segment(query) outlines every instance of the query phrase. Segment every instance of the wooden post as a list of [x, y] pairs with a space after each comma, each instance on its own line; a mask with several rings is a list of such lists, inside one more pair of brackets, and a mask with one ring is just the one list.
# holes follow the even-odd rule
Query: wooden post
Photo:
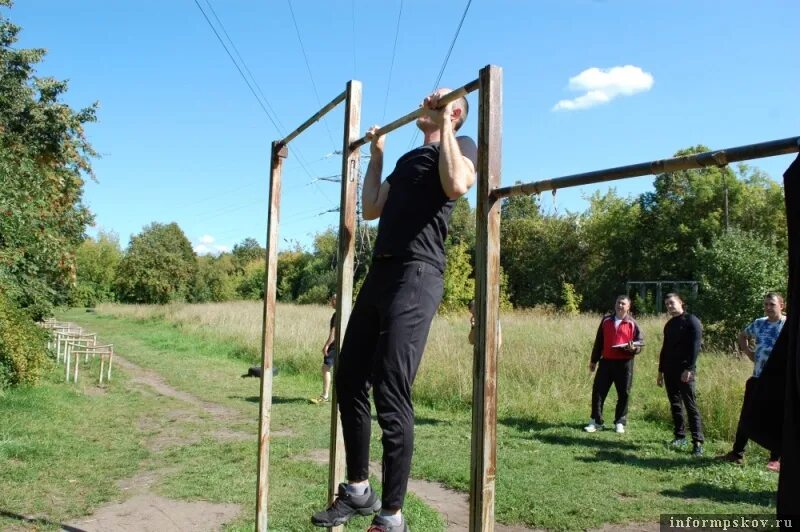
[[277, 142], [273, 142], [271, 153], [271, 166], [269, 196], [269, 205], [267, 229], [267, 250], [264, 287], [263, 323], [262, 328], [262, 349], [259, 426], [257, 497], [256, 506], [256, 532], [268, 532], [268, 514], [269, 448], [272, 384], [272, 376], [276, 298], [278, 227], [280, 201], [282, 164], [287, 155], [287, 147]]
[[[340, 208], [340, 219], [338, 249], [338, 284], [336, 318], [336, 355], [334, 359], [334, 371], [338, 370], [338, 358], [345, 330], [352, 308], [352, 300], [357, 197], [360, 154], [358, 148], [353, 149], [349, 146], [357, 139], [360, 132], [362, 89], [361, 81], [352, 80], [347, 83], [342, 155], [342, 178]], [[337, 493], [338, 483], [345, 479], [345, 457], [341, 423], [338, 408], [335, 381], [333, 378], [331, 390], [331, 416], [330, 431], [328, 504], [332, 503]], [[339, 526], [331, 530], [341, 531], [343, 527]]]
[[471, 468], [470, 491], [470, 531], [494, 531], [494, 514], [496, 459], [497, 359], [499, 340], [499, 251], [500, 203], [490, 195], [499, 186], [501, 177], [502, 87], [502, 68], [490, 65], [480, 71], [478, 143], [478, 179], [476, 220], [476, 338], [474, 352]]

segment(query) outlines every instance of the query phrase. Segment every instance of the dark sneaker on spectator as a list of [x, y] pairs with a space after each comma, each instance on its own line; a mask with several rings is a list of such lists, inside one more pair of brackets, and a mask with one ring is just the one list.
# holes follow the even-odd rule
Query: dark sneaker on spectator
[[352, 495], [347, 492], [345, 483], [340, 483], [337, 496], [333, 503], [326, 510], [313, 514], [311, 520], [314, 525], [322, 527], [334, 527], [346, 523], [349, 519], [355, 515], [369, 516], [381, 510], [381, 502], [370, 486], [364, 495]]
[[694, 442], [693, 444], [693, 448], [692, 452], [693, 456], [698, 457], [700, 457], [704, 455], [704, 451], [702, 443]]
[[403, 517], [401, 517], [401, 523], [398, 525], [393, 525], [390, 520], [383, 516], [377, 515], [373, 518], [372, 523], [366, 532], [409, 532], [409, 529]]
[[687, 444], [687, 442], [685, 438], [676, 438], [671, 441], [670, 445], [675, 448], [684, 448]]
[[724, 455], [718, 456], [719, 460], [740, 465], [744, 465], [744, 458], [732, 451]]

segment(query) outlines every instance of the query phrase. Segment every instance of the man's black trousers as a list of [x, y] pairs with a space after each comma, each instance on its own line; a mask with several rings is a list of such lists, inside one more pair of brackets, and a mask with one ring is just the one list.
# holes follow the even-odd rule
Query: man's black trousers
[[634, 360], [601, 359], [596, 370], [592, 393], [592, 399], [591, 418], [599, 425], [603, 425], [603, 408], [605, 400], [612, 384], [614, 384], [618, 396], [614, 423], [626, 424], [629, 398], [632, 383], [634, 364]]
[[685, 439], [686, 431], [685, 419], [683, 413], [683, 407], [685, 406], [693, 442], [700, 443], [704, 442], [701, 417], [696, 401], [696, 385], [694, 375], [690, 381], [685, 383], [681, 381], [682, 372], [665, 372], [664, 377], [664, 384], [670, 405], [674, 428], [674, 435], [676, 439]]
[[[758, 384], [758, 377], [750, 377], [746, 382], [744, 397], [736, 434], [732, 452], [740, 458], [744, 458], [745, 451], [749, 438], [745, 424], [745, 420], [748, 415], [756, 415], [752, 412], [755, 407], [754, 403], [755, 389]], [[780, 452], [776, 450], [770, 450], [770, 460], [778, 460], [780, 457]]]
[[348, 481], [368, 480], [371, 419], [369, 391], [372, 387], [378, 422], [382, 430], [383, 458], [382, 501], [384, 509], [395, 510], [402, 508], [407, 487], [414, 442], [414, 414], [411, 398], [411, 388], [421, 360], [432, 320], [440, 303], [443, 291], [442, 273], [436, 268], [422, 261], [394, 259], [375, 259], [359, 293], [348, 323], [336, 372], [336, 390], [341, 416], [346, 455]]

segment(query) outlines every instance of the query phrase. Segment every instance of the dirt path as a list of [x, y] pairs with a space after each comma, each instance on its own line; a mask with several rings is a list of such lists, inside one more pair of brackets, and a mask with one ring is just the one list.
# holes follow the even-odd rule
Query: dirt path
[[[119, 488], [128, 494], [124, 502], [110, 504], [99, 508], [94, 514], [76, 522], [64, 525], [62, 529], [77, 532], [181, 532], [189, 530], [200, 532], [218, 530], [241, 513], [242, 508], [235, 504], [218, 504], [201, 501], [189, 502], [167, 499], [152, 492], [151, 487], [171, 472], [169, 468], [140, 472], [136, 475], [118, 482]], [[197, 415], [191, 410], [200, 410], [219, 420], [229, 421], [241, 418], [240, 413], [224, 406], [202, 400], [188, 393], [176, 389], [169, 385], [160, 374], [117, 357], [117, 365], [127, 373], [134, 387], [178, 400], [189, 408], [167, 412], [167, 418], [185, 418]], [[447, 532], [466, 532], [469, 524], [469, 507], [467, 494], [449, 489], [438, 483], [411, 478], [408, 490], [444, 516], [448, 524]], [[147, 446], [154, 450], [195, 443], [196, 439], [189, 435], [171, 432], [167, 427], [159, 427], [156, 435], [149, 440]], [[648, 523], [619, 526], [606, 526], [593, 532], [656, 532], [659, 524]], [[222, 429], [210, 433], [217, 439], [245, 439], [253, 435]], [[320, 449], [299, 458], [326, 464], [328, 460], [328, 450]], [[494, 528], [499, 532], [529, 532], [533, 529], [522, 526], [508, 526], [497, 523]], [[380, 464], [371, 463], [371, 473], [380, 477]]]
[[[143, 471], [132, 477], [118, 482], [118, 487], [129, 496], [124, 502], [110, 504], [100, 508], [93, 514], [79, 521], [67, 524], [63, 530], [94, 532], [176, 532], [194, 531], [201, 532], [218, 530], [226, 523], [236, 518], [243, 509], [237, 504], [219, 504], [202, 501], [188, 502], [169, 499], [153, 494], [151, 487], [171, 472], [170, 468], [150, 471]], [[130, 381], [134, 387], [144, 387], [157, 394], [184, 402], [190, 416], [194, 414], [193, 410], [200, 410], [209, 414], [218, 420], [240, 418], [239, 413], [224, 406], [203, 401], [192, 395], [173, 388], [157, 373], [139, 366], [119, 357], [115, 357], [115, 361], [130, 377]], [[162, 430], [149, 440], [147, 446], [156, 451], [171, 446], [192, 444], [196, 441], [192, 436], [172, 433], [168, 430]], [[252, 435], [228, 431], [216, 431], [211, 435], [220, 439], [248, 438]], [[167, 412], [167, 418], [185, 418], [188, 413], [185, 409]], [[144, 419], [142, 423], [153, 422]]]

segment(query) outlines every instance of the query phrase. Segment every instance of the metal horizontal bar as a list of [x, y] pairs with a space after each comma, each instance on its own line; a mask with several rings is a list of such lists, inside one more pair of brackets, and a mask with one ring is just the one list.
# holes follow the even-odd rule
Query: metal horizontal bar
[[[376, 132], [376, 136], [382, 136], [400, 127], [417, 119], [423, 111], [421, 107], [416, 110], [380, 128]], [[440, 99], [441, 107], [476, 90], [479, 88], [479, 80], [476, 79], [457, 89], [447, 94]], [[355, 150], [369, 142], [366, 135], [350, 144], [350, 149]]]
[[722, 166], [730, 163], [792, 153], [800, 151], [800, 137], [792, 137], [783, 139], [684, 156], [589, 172], [494, 189], [491, 196], [496, 199], [512, 196], [538, 194], [542, 192], [626, 178], [713, 166]]
[[285, 138], [279, 141], [280, 145], [284, 146], [313, 124], [319, 120], [332, 109], [344, 100], [346, 95], [345, 92], [342, 92], [310, 118], [307, 120]]

